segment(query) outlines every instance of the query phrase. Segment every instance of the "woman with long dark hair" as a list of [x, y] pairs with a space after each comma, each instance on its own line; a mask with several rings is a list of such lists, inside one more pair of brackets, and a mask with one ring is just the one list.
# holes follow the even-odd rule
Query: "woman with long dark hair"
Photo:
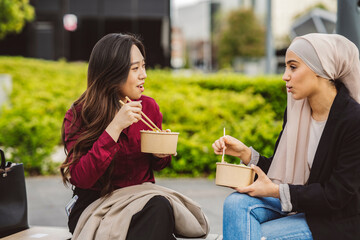
[[[71, 183], [74, 187], [73, 192], [77, 199], [71, 210], [68, 223], [70, 232], [74, 233], [80, 216], [87, 207], [97, 199], [110, 197], [114, 190], [149, 182], [154, 184], [153, 170], [160, 170], [168, 166], [171, 160], [171, 155], [141, 153], [140, 148], [140, 130], [149, 128], [140, 120], [142, 111], [161, 129], [162, 115], [156, 102], [152, 98], [142, 95], [146, 78], [145, 59], [145, 51], [143, 45], [135, 36], [115, 33], [106, 35], [94, 46], [89, 60], [87, 89], [73, 104], [66, 114], [64, 119], [62, 131], [63, 141], [68, 156], [60, 168], [64, 183]], [[127, 239], [173, 239], [174, 225], [173, 209], [168, 200], [164, 196], [156, 195], [147, 201], [142, 210], [130, 217], [131, 221], [126, 233]], [[126, 102], [124, 106], [120, 105], [119, 100]], [[133, 101], [127, 102], [125, 97], [129, 97]]]

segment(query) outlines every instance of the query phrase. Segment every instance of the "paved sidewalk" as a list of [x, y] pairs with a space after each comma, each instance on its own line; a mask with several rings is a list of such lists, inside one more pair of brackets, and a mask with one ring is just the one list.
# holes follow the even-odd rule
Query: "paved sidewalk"
[[[26, 178], [26, 183], [28, 203], [29, 224], [33, 226], [48, 226], [67, 227], [67, 217], [65, 213], [64, 207], [71, 197], [72, 191], [61, 183], [61, 176], [52, 176], [50, 177], [34, 177]], [[221, 187], [215, 185], [214, 180], [210, 180], [201, 178], [197, 178], [193, 179], [189, 178], [157, 178], [157, 184], [173, 189], [193, 199], [201, 205], [210, 222], [210, 234], [222, 234], [222, 207], [224, 200], [233, 190], [229, 188]]]

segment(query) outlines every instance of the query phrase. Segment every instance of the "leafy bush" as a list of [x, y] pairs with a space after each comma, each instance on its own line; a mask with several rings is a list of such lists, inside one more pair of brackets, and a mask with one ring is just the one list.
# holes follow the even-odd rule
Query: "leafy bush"
[[259, 94], [270, 103], [270, 106], [275, 113], [276, 120], [282, 120], [284, 110], [286, 106], [286, 94], [285, 96], [286, 88], [284, 82], [279, 80], [279, 76], [261, 76], [254, 78], [245, 77], [244, 75], [234, 74], [223, 74], [225, 73], [208, 76], [200, 76], [193, 81], [193, 82], [204, 88], [213, 90], [216, 89], [221, 89], [238, 92], [248, 91], [252, 94]]
[[55, 62], [30, 59], [7, 57], [0, 57], [0, 72], [11, 74], [13, 81], [13, 90], [10, 99], [10, 105], [5, 105], [0, 112], [0, 146], [4, 146], [11, 160], [17, 162], [23, 162], [24, 166], [28, 173], [38, 174], [39, 173], [46, 173], [54, 171], [54, 167], [49, 159], [49, 155], [54, 151], [54, 146], [58, 145], [61, 141], [61, 131], [62, 121], [65, 113], [72, 103], [86, 88], [86, 64], [70, 64], [63, 62]]
[[[286, 102], [286, 96], [283, 82], [278, 76], [251, 78], [234, 74], [193, 75], [189, 76], [176, 74], [166, 70], [149, 70], [145, 94], [151, 96], [157, 101], [164, 116], [164, 127], [180, 133], [178, 147], [178, 156], [174, 157], [171, 166], [160, 173], [169, 176], [184, 175], [195, 176], [214, 175], [216, 164], [222, 157], [214, 155], [211, 144], [224, 133], [222, 128], [226, 127], [226, 133], [240, 139], [246, 144], [255, 148], [265, 155], [271, 155], [276, 138], [281, 128], [281, 120]], [[47, 173], [55, 168], [49, 160], [49, 155], [60, 142], [60, 135], [63, 116], [72, 103], [86, 89], [86, 63], [76, 63], [54, 62], [31, 59], [0, 57], [0, 72], [9, 73], [13, 78], [14, 89], [12, 93], [10, 106], [4, 106], [0, 113], [0, 146], [5, 147], [7, 152], [11, 152], [10, 160], [23, 162], [27, 172]], [[238, 158], [226, 157], [227, 162], [239, 162]]]
[[[226, 129], [226, 133], [238, 138], [248, 145], [253, 147], [266, 155], [272, 154], [275, 141], [281, 128], [281, 122], [286, 103], [286, 97], [284, 84], [280, 77], [269, 77], [249, 78], [244, 76], [233, 74], [194, 75], [188, 77], [157, 70], [149, 72], [147, 93], [156, 99], [164, 116], [164, 127], [179, 132], [178, 156], [173, 159], [171, 168], [162, 171], [168, 174], [178, 173], [194, 175], [213, 174], [216, 166], [214, 162], [219, 161], [219, 156], [214, 155], [211, 144], [222, 135], [224, 126]], [[227, 162], [239, 162], [239, 158], [227, 157]]]

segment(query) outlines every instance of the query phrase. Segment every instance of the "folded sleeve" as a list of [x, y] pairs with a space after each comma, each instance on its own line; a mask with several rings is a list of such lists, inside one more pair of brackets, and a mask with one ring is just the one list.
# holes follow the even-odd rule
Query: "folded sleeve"
[[280, 199], [282, 211], [286, 212], [290, 212], [292, 209], [291, 199], [289, 185], [287, 184], [280, 184], [279, 187]]

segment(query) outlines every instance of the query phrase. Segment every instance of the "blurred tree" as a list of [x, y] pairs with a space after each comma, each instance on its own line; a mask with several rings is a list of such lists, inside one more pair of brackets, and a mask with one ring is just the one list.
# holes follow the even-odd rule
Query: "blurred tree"
[[33, 20], [34, 16], [34, 8], [29, 4], [29, 0], [0, 0], [0, 39], [3, 39], [7, 34], [12, 33], [20, 33], [24, 26], [27, 21]]
[[219, 24], [217, 29], [218, 33], [214, 40], [217, 42], [217, 54], [220, 68], [230, 67], [233, 61], [236, 57], [257, 57], [264, 56], [265, 52], [265, 30], [256, 17], [252, 9], [238, 9], [229, 13], [226, 17], [225, 22]]

